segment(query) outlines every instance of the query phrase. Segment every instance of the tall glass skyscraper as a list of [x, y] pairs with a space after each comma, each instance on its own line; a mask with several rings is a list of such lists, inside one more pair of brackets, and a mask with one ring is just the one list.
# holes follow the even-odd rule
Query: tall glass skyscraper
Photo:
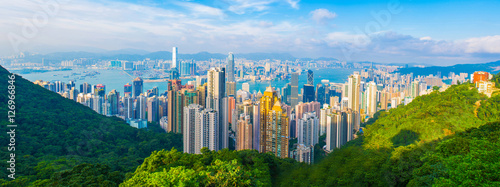
[[314, 74], [312, 70], [308, 70], [307, 73], [307, 84], [315, 86], [314, 85]]
[[228, 82], [235, 82], [234, 69], [234, 57], [233, 53], [230, 52], [227, 58], [227, 70], [226, 68], [228, 79], [227, 77]]
[[180, 63], [177, 59], [177, 55], [178, 51], [177, 47], [173, 47], [172, 54], [172, 64], [171, 68], [177, 68], [179, 72], [180, 68]]

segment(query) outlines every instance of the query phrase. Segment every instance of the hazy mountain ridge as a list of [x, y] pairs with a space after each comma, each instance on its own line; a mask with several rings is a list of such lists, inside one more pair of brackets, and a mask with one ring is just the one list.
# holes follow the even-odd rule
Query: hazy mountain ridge
[[454, 72], [455, 74], [462, 73], [466, 73], [470, 74], [475, 72], [476, 71], [484, 71], [488, 72], [495, 73], [500, 71], [500, 59], [499, 61], [477, 64], [458, 64], [451, 66], [441, 67], [443, 66], [433, 66], [421, 68], [419, 67], [415, 67], [403, 68], [396, 71], [402, 74], [408, 74], [413, 73], [414, 77], [419, 75], [423, 76], [431, 74], [436, 75], [440, 72], [442, 76], [448, 76], [449, 72]]

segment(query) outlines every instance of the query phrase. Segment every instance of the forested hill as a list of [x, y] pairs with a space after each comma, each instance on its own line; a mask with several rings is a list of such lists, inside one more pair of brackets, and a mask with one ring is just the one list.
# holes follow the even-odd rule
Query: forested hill
[[[3, 168], [0, 173], [3, 177], [0, 181], [3, 185], [12, 186], [23, 186], [35, 184], [49, 186], [77, 184], [81, 185], [94, 184], [104, 184], [108, 186], [116, 186], [124, 180], [126, 172], [131, 172], [143, 162], [144, 158], [150, 155], [153, 151], [173, 148], [182, 149], [182, 139], [180, 134], [174, 134], [166, 133], [157, 126], [153, 126], [148, 130], [132, 128], [119, 118], [100, 115], [91, 109], [72, 100], [64, 98], [58, 94], [30, 82], [17, 75], [15, 81], [15, 124], [17, 124], [15, 142], [16, 168], [16, 180], [12, 181], [6, 177], [10, 172], [6, 170], [10, 152], [4, 147], [0, 152]], [[8, 100], [8, 71], [1, 66], [0, 71], [0, 113], [5, 114], [0, 120], [1, 132], [8, 132], [7, 104]], [[6, 146], [10, 143], [6, 133], [0, 140], [0, 144]]]
[[334, 151], [320, 163], [312, 166], [304, 166], [283, 177], [280, 185], [285, 186], [300, 186], [304, 185], [321, 186], [429, 186], [433, 185], [442, 186], [500, 186], [500, 176], [500, 123], [500, 92], [490, 98], [478, 93], [473, 84], [454, 85], [443, 92], [436, 91], [428, 95], [418, 97], [409, 104], [385, 112], [381, 112], [378, 120], [364, 129], [364, 134], [360, 139], [352, 141], [350, 145]]
[[122, 186], [206, 186], [359, 186], [481, 186], [500, 186], [500, 128], [500, 93], [490, 98], [478, 93], [471, 83], [453, 86], [443, 92], [436, 91], [428, 95], [418, 97], [408, 105], [399, 107], [386, 112], [381, 112], [378, 120], [364, 129], [365, 133], [342, 148], [335, 150], [319, 163], [311, 166], [288, 160], [279, 159], [267, 154], [259, 154], [255, 151], [230, 151], [226, 150], [215, 152], [206, 150], [200, 155], [183, 154], [175, 150], [156, 152], [149, 157]]

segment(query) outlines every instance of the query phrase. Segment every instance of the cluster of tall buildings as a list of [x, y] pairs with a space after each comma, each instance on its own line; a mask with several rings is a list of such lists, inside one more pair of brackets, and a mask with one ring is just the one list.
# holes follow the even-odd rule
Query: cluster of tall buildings
[[[187, 153], [200, 154], [202, 148], [217, 150], [233, 147], [237, 150], [253, 149], [262, 152], [270, 152], [281, 158], [290, 157], [302, 162], [314, 163], [314, 151], [332, 151], [357, 137], [356, 132], [361, 131], [360, 124], [381, 110], [388, 110], [402, 104], [407, 104], [417, 97], [431, 92], [433, 86], [444, 86], [443, 79], [439, 76], [420, 76], [393, 74], [382, 67], [376, 70], [372, 67], [350, 75], [345, 83], [331, 83], [326, 79], [315, 85], [314, 73], [311, 69], [302, 72], [307, 73], [307, 82], [299, 87], [299, 76], [302, 71], [292, 72], [287, 63], [274, 69], [280, 71], [284, 77], [290, 76], [290, 82], [282, 88], [267, 87], [264, 92], [252, 93], [248, 83], [244, 83], [241, 90], [236, 90], [236, 81], [244, 79], [243, 67], [236, 68], [233, 54], [229, 53], [224, 66], [209, 67], [205, 76], [197, 76], [195, 80], [183, 85], [178, 77], [193, 74], [197, 67], [192, 61], [180, 61], [177, 57], [177, 48], [173, 47], [172, 62], [170, 66], [170, 79], [167, 83], [167, 90], [160, 92], [156, 86], [150, 90], [144, 90], [144, 81], [139, 77], [132, 80], [132, 84], [127, 83], [123, 88], [123, 96], [116, 89], [106, 93], [106, 85], [82, 83], [78, 89], [72, 81], [67, 84], [57, 81], [53, 83], [40, 81], [35, 83], [91, 108], [100, 114], [120, 117], [136, 128], [146, 128], [148, 122], [158, 123], [166, 132], [183, 133], [183, 150]], [[266, 62], [264, 67], [251, 70], [256, 75], [271, 75], [273, 70], [271, 63]], [[483, 85], [485, 75], [480, 73], [473, 76], [481, 88], [488, 89], [488, 85]], [[314, 148], [319, 142], [319, 136], [326, 136], [326, 146], [319, 150]], [[450, 75], [451, 79], [464, 80], [464, 75]], [[296, 143], [290, 145], [290, 139], [297, 139]], [[112, 62], [117, 66], [120, 62]]]

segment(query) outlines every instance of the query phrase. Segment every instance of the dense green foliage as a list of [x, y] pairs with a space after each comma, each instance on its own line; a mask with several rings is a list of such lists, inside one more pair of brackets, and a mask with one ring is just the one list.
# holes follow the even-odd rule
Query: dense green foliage
[[492, 82], [496, 82], [495, 83], [496, 88], [500, 88], [500, 72], [496, 74], [496, 76], [495, 74], [491, 80]]
[[254, 150], [235, 151], [231, 151], [227, 149], [215, 152], [204, 148], [201, 154], [188, 154], [176, 151], [178, 150], [153, 152], [151, 156], [145, 160], [143, 164], [137, 168], [133, 176], [120, 186], [271, 186], [273, 181], [277, 181], [277, 177], [287, 169], [302, 165], [291, 159], [280, 159], [271, 154], [261, 154]]
[[[498, 96], [490, 98], [478, 93], [472, 84], [464, 84], [450, 87], [446, 92], [434, 92], [425, 96], [418, 97], [408, 105], [399, 107], [386, 112], [381, 112], [378, 120], [364, 129], [364, 135], [345, 146], [332, 152], [328, 157], [318, 164], [310, 166], [305, 165], [285, 176], [281, 180], [280, 186], [427, 186], [478, 186], [483, 185], [498, 186], [500, 170], [498, 157], [500, 153], [500, 124], [497, 122], [490, 124], [485, 123], [499, 120], [500, 103]], [[478, 117], [474, 116], [477, 111]]]
[[398, 108], [382, 113], [377, 121], [373, 124], [364, 129], [364, 147], [369, 149], [388, 148], [396, 147], [402, 145], [407, 145], [419, 141], [427, 142], [436, 139], [441, 138], [454, 132], [463, 131], [472, 127], [478, 127], [485, 122], [475, 117], [474, 112], [476, 107], [475, 102], [487, 98], [483, 95], [479, 94], [476, 89], [472, 89], [474, 84], [461, 84], [449, 88], [443, 92], [432, 92], [431, 94], [415, 98], [412, 102], [405, 106], [399, 106]]
[[[69, 179], [81, 172], [86, 172], [90, 169], [94, 173], [102, 173], [105, 177], [96, 181], [112, 181], [104, 184], [119, 184], [127, 172], [133, 172], [136, 167], [141, 164], [146, 157], [156, 150], [168, 149], [175, 147], [182, 150], [182, 139], [180, 134], [158, 133], [159, 126], [151, 125], [152, 130], [138, 129], [131, 127], [122, 120], [115, 117], [106, 117], [98, 114], [89, 108], [74, 101], [62, 97], [58, 94], [45, 89], [26, 80], [17, 75], [14, 83], [16, 87], [15, 100], [16, 111], [15, 124], [19, 125], [16, 129], [16, 180], [4, 183], [13, 186], [27, 185], [35, 181], [37, 183], [59, 185], [64, 186], [82, 180], [90, 180], [79, 178]], [[9, 72], [0, 67], [0, 113], [7, 114], [8, 93], [7, 89]], [[0, 149], [3, 166], [7, 168], [6, 160], [10, 158], [7, 149]], [[2, 132], [8, 132], [7, 124], [10, 124], [4, 116], [0, 121], [0, 128]], [[9, 138], [0, 138], [0, 144], [6, 146], [9, 142]], [[0, 172], [1, 176], [7, 176], [9, 172], [4, 168]], [[119, 171], [110, 180], [107, 173], [113, 173]], [[84, 163], [97, 164], [96, 167], [90, 167]], [[65, 178], [62, 183], [54, 183], [61, 178]], [[63, 182], [68, 179], [68, 183]]]

